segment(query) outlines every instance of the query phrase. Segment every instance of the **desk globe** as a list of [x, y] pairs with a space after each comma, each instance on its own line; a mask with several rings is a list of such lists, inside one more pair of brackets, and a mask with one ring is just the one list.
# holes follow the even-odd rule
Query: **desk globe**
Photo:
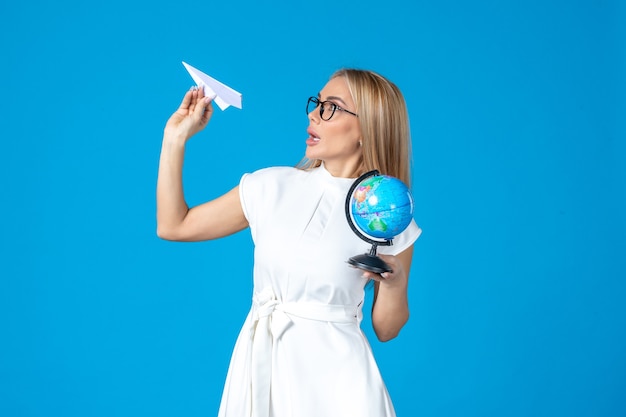
[[345, 205], [346, 217], [351, 229], [363, 240], [373, 245], [369, 253], [354, 256], [349, 259], [348, 263], [359, 268], [377, 273], [392, 272], [391, 268], [380, 258], [376, 254], [378, 246], [388, 246], [392, 244], [393, 238], [403, 232], [409, 225], [413, 217], [413, 199], [407, 186], [400, 180], [394, 177], [380, 174], [376, 169], [357, 178], [348, 192]]

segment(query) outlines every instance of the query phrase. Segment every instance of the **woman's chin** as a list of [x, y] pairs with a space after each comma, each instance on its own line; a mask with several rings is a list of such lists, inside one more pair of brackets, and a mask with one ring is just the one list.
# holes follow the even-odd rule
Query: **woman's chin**
[[309, 146], [308, 145], [305, 152], [305, 156], [306, 158], [311, 160], [316, 159], [321, 159], [319, 153], [320, 152], [317, 152]]

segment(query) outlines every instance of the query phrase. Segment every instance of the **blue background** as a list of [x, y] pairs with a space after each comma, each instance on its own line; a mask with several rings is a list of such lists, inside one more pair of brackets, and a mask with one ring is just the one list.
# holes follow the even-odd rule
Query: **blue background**
[[190, 142], [184, 171], [187, 200], [193, 206], [236, 186], [241, 174], [269, 165], [294, 165], [305, 151], [305, 98], [318, 92], [334, 70], [344, 66], [374, 69], [397, 83], [407, 97], [413, 136], [415, 218], [425, 231], [416, 245], [410, 285], [411, 319], [397, 340], [384, 344], [375, 341], [369, 321], [363, 323], [400, 416], [626, 416], [626, 240], [625, 5], [619, 1], [348, 1], [344, 2], [162, 1], [4, 2], [0, 7], [2, 74], [0, 81], [1, 188], [0, 317], [0, 416], [215, 416], [232, 346], [250, 304], [252, 247], [248, 231], [218, 241], [188, 244], [159, 241], [155, 234], [155, 182], [163, 125], [193, 82], [180, 63], [186, 61], [244, 93], [244, 110], [217, 111], [209, 127]]

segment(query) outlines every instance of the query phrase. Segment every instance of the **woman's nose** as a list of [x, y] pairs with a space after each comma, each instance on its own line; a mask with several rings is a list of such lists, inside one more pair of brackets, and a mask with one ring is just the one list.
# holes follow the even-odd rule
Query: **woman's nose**
[[308, 113], [308, 119], [312, 122], [319, 123], [319, 122], [321, 119], [319, 112], [319, 107], [317, 107], [312, 110], [312, 111]]

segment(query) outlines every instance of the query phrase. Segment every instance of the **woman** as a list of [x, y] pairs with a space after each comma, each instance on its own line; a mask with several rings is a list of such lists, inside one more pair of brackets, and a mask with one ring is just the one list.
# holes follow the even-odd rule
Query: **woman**
[[421, 231], [414, 222], [388, 247], [379, 247], [379, 254], [394, 270], [381, 275], [352, 268], [345, 262], [351, 256], [368, 251], [369, 246], [351, 231], [345, 218], [344, 205], [347, 192], [356, 177], [374, 168], [409, 183], [410, 136], [405, 102], [396, 86], [378, 74], [368, 71], [348, 69], [336, 72], [317, 96], [309, 99], [307, 110], [309, 122], [305, 159], [296, 167], [274, 167], [243, 175], [239, 185], [221, 197], [190, 209], [186, 204], [181, 183], [185, 142], [208, 124], [213, 111], [211, 101], [195, 88], [187, 92], [179, 108], [165, 126], [157, 189], [157, 233], [163, 240], [194, 241], [219, 238], [249, 227], [255, 244], [254, 285], [253, 304], [234, 348], [219, 412], [219, 417], [268, 416], [276, 417], [395, 416], [393, 407], [367, 341], [359, 326], [365, 286], [369, 280], [375, 280], [372, 322], [377, 337], [383, 342], [394, 338], [408, 319], [407, 285], [414, 243]]

